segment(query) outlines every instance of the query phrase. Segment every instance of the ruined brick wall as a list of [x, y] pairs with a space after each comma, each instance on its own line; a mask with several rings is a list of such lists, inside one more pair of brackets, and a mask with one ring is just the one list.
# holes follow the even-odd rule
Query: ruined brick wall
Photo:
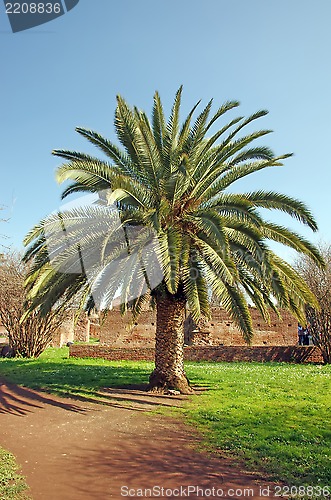
[[89, 319], [88, 322], [89, 336], [94, 338], [100, 340], [100, 326], [99, 322], [95, 319]]
[[60, 328], [53, 334], [52, 343], [51, 345], [54, 347], [60, 347], [67, 344], [69, 342], [85, 342], [89, 340], [89, 325], [86, 314], [82, 313], [78, 319], [75, 316], [75, 311], [71, 311], [68, 315], [67, 319], [63, 322]]
[[[254, 335], [252, 345], [256, 346], [271, 345], [277, 346], [296, 345], [297, 341], [297, 321], [286, 311], [282, 311], [282, 322], [274, 312], [270, 312], [271, 320], [270, 325], [263, 320], [258, 311], [254, 308], [250, 309], [253, 321]], [[240, 330], [223, 309], [217, 308], [212, 308], [212, 320], [206, 324], [205, 330], [209, 331], [212, 343], [212, 345], [224, 345], [226, 346], [245, 345]]]
[[100, 339], [100, 343], [115, 347], [127, 346], [134, 347], [153, 347], [154, 345], [156, 318], [156, 313], [153, 311], [143, 311], [138, 321], [131, 328], [129, 324], [130, 316], [122, 317], [118, 309], [114, 309], [109, 312], [104, 322], [101, 324], [99, 337]]
[[[154, 347], [156, 316], [154, 311], [144, 311], [132, 328], [129, 327], [129, 318], [122, 318], [118, 309], [112, 309], [97, 333], [98, 326], [94, 325], [94, 332], [92, 336], [99, 334], [100, 343], [114, 347]], [[212, 321], [201, 323], [195, 331], [186, 333], [186, 342], [190, 345], [207, 345], [242, 346], [246, 345], [238, 328], [225, 311], [219, 308], [212, 308]], [[257, 346], [272, 345], [278, 346], [297, 345], [297, 322], [287, 311], [282, 311], [282, 321], [279, 320], [275, 313], [271, 312], [271, 325], [265, 323], [256, 309], [250, 308], [255, 332], [252, 344]]]
[[[323, 361], [319, 350], [315, 346], [307, 347], [284, 346], [264, 347], [223, 346], [195, 347], [191, 346], [184, 349], [184, 357], [186, 361], [215, 361], [220, 362], [249, 361], [266, 362], [270, 361], [303, 363], [310, 362], [322, 363]], [[82, 358], [86, 357], [99, 358], [115, 361], [123, 360], [142, 361], [154, 361], [155, 350], [149, 347], [139, 348], [114, 348], [109, 346], [97, 345], [81, 345], [75, 344], [70, 347], [70, 356]]]
[[73, 313], [68, 315], [68, 317], [62, 324], [60, 328], [53, 334], [51, 346], [55, 347], [61, 347], [69, 342], [73, 342], [76, 334], [75, 330], [74, 317]]
[[88, 319], [86, 314], [82, 313], [76, 321], [75, 328], [75, 332], [73, 340], [79, 342], [84, 342], [89, 341], [90, 329], [90, 322]]

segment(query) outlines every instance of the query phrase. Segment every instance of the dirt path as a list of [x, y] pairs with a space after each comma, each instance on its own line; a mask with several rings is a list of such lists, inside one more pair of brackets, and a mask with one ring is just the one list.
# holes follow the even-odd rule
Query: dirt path
[[[153, 498], [158, 496], [162, 498], [221, 498], [232, 499], [273, 497], [272, 486], [258, 476], [247, 473], [233, 466], [230, 461], [200, 453], [194, 450], [197, 441], [182, 424], [166, 417], [146, 414], [147, 410], [155, 410], [158, 405], [179, 405], [184, 397], [168, 396], [153, 396], [137, 390], [109, 390], [104, 393], [104, 405], [61, 398], [44, 393], [0, 382], [0, 442], [3, 447], [14, 453], [31, 489], [33, 500], [99, 500], [129, 498]], [[270, 488], [270, 495], [260, 495], [260, 488]], [[143, 490], [155, 487], [153, 495]]]

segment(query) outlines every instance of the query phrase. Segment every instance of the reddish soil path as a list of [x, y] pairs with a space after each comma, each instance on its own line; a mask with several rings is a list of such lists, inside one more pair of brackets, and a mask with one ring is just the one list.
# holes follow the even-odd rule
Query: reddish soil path
[[[156, 487], [153, 497], [148, 493], [144, 498], [153, 498], [159, 493], [160, 498], [217, 498], [232, 499], [273, 497], [273, 486], [257, 475], [250, 474], [233, 466], [229, 460], [197, 452], [194, 448], [198, 441], [183, 424], [162, 416], [146, 414], [147, 410], [155, 410], [158, 405], [172, 406], [180, 403], [184, 397], [168, 396], [153, 396], [137, 390], [109, 390], [104, 393], [104, 405], [69, 399], [64, 399], [44, 393], [0, 382], [0, 444], [16, 456], [31, 489], [31, 495], [34, 500], [98, 500], [130, 498], [141, 498], [146, 492], [137, 490]], [[270, 487], [270, 495], [260, 495], [260, 488]], [[203, 494], [195, 489], [187, 490], [188, 486], [207, 490]]]

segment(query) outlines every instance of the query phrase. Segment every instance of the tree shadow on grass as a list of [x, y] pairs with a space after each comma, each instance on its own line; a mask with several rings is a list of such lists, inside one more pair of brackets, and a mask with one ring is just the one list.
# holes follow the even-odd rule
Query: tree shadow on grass
[[126, 408], [144, 411], [154, 411], [158, 406], [171, 408], [181, 406], [184, 401], [189, 399], [189, 397], [185, 395], [180, 395], [176, 396], [172, 395], [167, 395], [155, 394], [146, 392], [147, 385], [143, 386], [137, 386], [128, 385], [128, 386], [102, 388], [91, 395], [90, 391], [84, 391], [80, 390], [78, 394], [70, 394], [69, 397], [79, 401], [91, 403], [97, 403], [108, 406], [115, 407]]
[[[151, 369], [131, 366], [108, 366], [96, 365], [88, 360], [82, 365], [69, 362], [59, 363], [50, 361], [13, 359], [0, 363], [0, 374], [8, 383], [0, 387], [0, 413], [12, 413], [18, 415], [24, 415], [39, 408], [43, 405], [48, 404], [61, 407], [70, 411], [87, 411], [74, 404], [59, 400], [58, 396], [85, 403], [91, 403], [142, 411], [154, 411], [158, 406], [168, 407], [181, 406], [188, 396], [176, 395], [157, 395], [146, 392], [148, 376]], [[55, 399], [48, 394], [56, 394]], [[17, 387], [21, 385], [25, 387]]]
[[12, 359], [0, 360], [0, 376], [13, 383], [21, 384], [34, 389], [44, 388], [52, 390], [52, 386], [62, 387], [64, 392], [72, 389], [76, 392], [82, 388], [93, 392], [102, 387], [119, 387], [128, 386], [143, 387], [147, 383], [150, 371], [150, 368], [145, 368], [130, 366], [116, 366], [97, 364], [94, 360], [86, 359], [83, 364], [72, 362], [68, 359], [61, 362], [51, 361], [46, 361], [39, 359]]

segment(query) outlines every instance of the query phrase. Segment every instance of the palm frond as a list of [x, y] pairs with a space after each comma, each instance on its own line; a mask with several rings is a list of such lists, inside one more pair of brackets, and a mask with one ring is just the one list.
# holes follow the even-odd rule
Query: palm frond
[[239, 327], [243, 335], [244, 340], [250, 345], [253, 335], [253, 327], [252, 320], [245, 296], [239, 289], [238, 287], [229, 285], [228, 283], [224, 283], [222, 289], [221, 293], [216, 295], [219, 299], [221, 304], [231, 317], [236, 323]]
[[317, 224], [311, 212], [302, 201], [290, 197], [282, 194], [271, 191], [264, 191], [260, 190], [243, 195], [245, 199], [252, 203], [255, 206], [265, 208], [272, 210], [279, 210], [287, 213], [292, 217], [309, 226], [313, 231], [317, 231]]
[[[139, 176], [139, 171], [134, 164], [129, 156], [126, 154], [110, 141], [102, 136], [97, 132], [80, 127], [76, 127], [76, 131], [90, 142], [96, 146], [111, 159], [124, 175]], [[56, 150], [52, 153], [58, 156], [62, 156], [63, 150]]]
[[179, 273], [180, 267], [180, 261], [182, 245], [182, 236], [175, 228], [168, 228], [168, 230], [159, 236], [160, 250], [159, 248], [160, 256], [160, 261], [162, 262], [164, 275], [164, 280], [169, 292], [173, 294], [177, 292], [180, 277]]
[[154, 97], [154, 103], [152, 115], [153, 135], [161, 157], [163, 154], [163, 147], [166, 134], [166, 122], [164, 114], [163, 108], [160, 97], [158, 92], [155, 92]]
[[208, 288], [206, 282], [201, 273], [198, 263], [190, 260], [189, 265], [182, 265], [182, 279], [184, 291], [187, 298], [188, 306], [191, 312], [192, 318], [196, 323], [202, 315], [207, 318], [210, 318], [210, 309], [208, 297]]
[[324, 262], [322, 257], [318, 249], [306, 239], [294, 232], [289, 230], [282, 226], [276, 224], [270, 223], [265, 223], [261, 228], [261, 232], [265, 238], [281, 243], [287, 246], [292, 248], [298, 252], [307, 255], [319, 266], [324, 266]]
[[270, 160], [259, 160], [255, 162], [243, 164], [238, 165], [231, 168], [227, 173], [228, 167], [223, 168], [223, 172], [227, 172], [226, 173], [210, 183], [204, 185], [200, 187], [201, 192], [203, 188], [205, 200], [211, 199], [219, 193], [227, 188], [236, 181], [245, 177], [251, 174], [259, 171], [266, 168], [283, 165], [280, 160], [286, 158], [291, 155], [282, 155], [284, 156], [277, 157]]

